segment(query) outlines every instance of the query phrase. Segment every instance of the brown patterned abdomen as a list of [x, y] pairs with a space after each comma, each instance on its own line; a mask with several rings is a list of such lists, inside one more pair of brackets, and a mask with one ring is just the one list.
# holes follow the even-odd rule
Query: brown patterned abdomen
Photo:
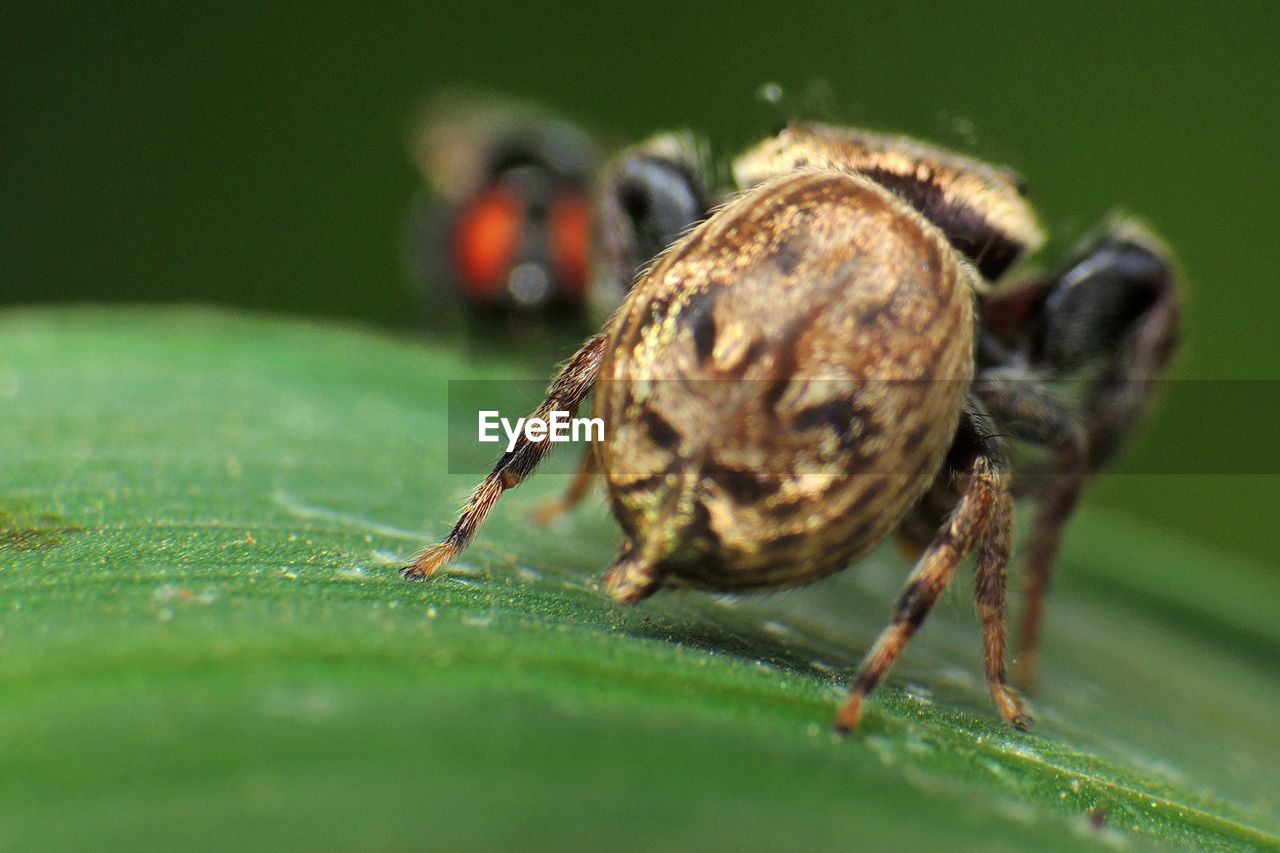
[[635, 289], [615, 319], [597, 393], [597, 414], [606, 420], [606, 440], [599, 449], [613, 508], [639, 557], [658, 569], [663, 583], [725, 590], [802, 583], [838, 570], [883, 539], [935, 477], [954, 434], [972, 371], [973, 322], [971, 274], [939, 231], [910, 208], [867, 179], [829, 172], [792, 175], [761, 185], [735, 200], [674, 246]]

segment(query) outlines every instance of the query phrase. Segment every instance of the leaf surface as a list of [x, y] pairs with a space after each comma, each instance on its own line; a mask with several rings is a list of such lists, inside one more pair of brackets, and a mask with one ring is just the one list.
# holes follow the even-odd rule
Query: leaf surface
[[445, 346], [409, 344], [355, 330], [189, 309], [9, 311], [0, 321], [0, 847], [404, 847], [891, 847], [943, 845], [950, 849], [1048, 849], [1123, 844], [1234, 848], [1278, 845], [1280, 633], [1275, 617], [1280, 585], [1272, 574], [1087, 508], [1072, 527], [1050, 610], [1036, 732], [1023, 735], [1000, 726], [982, 685], [979, 632], [963, 577], [935, 611], [851, 739], [835, 739], [829, 726], [846, 678], [886, 619], [908, 569], [889, 548], [814, 587], [745, 599], [666, 593], [631, 609], [615, 607], [593, 588], [618, 536], [600, 498], [550, 531], [528, 524], [533, 507], [565, 487], [564, 475], [537, 476], [503, 500], [475, 545], [443, 576], [418, 585], [401, 581], [396, 568], [444, 532], [476, 477], [446, 473], [447, 380], [529, 376], [529, 365], [459, 356]]

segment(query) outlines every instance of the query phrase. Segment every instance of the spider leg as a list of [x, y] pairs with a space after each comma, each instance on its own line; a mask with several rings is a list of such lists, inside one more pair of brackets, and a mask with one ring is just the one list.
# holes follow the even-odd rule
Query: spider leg
[[1064, 530], [1077, 504], [1088, 470], [1087, 432], [1075, 414], [1024, 371], [1007, 369], [982, 372], [974, 382], [973, 392], [988, 410], [999, 427], [1017, 439], [1051, 449], [1053, 454], [1049, 472], [1031, 475], [1030, 491], [1038, 505], [1030, 536], [1025, 565], [1025, 599], [1020, 631], [1016, 682], [1025, 690], [1034, 684], [1045, 601]]
[[1079, 415], [1087, 431], [1090, 469], [1095, 471], [1111, 459], [1144, 410], [1177, 345], [1180, 314], [1177, 279], [1166, 247], [1150, 231], [1134, 221], [1116, 218], [1095, 232], [1055, 275], [1009, 288], [1010, 293], [983, 301], [978, 370], [1016, 365], [1049, 379], [1085, 379], [1085, 388]]
[[1007, 581], [1007, 567], [1012, 549], [1013, 519], [1013, 503], [1011, 495], [1006, 488], [997, 494], [992, 516], [982, 542], [975, 574], [975, 603], [982, 625], [985, 675], [989, 691], [1006, 723], [1022, 730], [1030, 729], [1031, 718], [1017, 692], [1008, 685], [1005, 665], [1006, 651], [1005, 609]]
[[836, 717], [836, 730], [847, 734], [859, 725], [865, 699], [887, 674], [951, 580], [958, 566], [975, 547], [981, 545], [975, 594], [983, 627], [987, 679], [992, 695], [1007, 722], [1024, 728], [1030, 721], [1016, 693], [1005, 684], [1003, 615], [1005, 572], [1010, 547], [1011, 501], [1007, 481], [1007, 461], [999, 440], [990, 436], [984, 415], [972, 404], [965, 412], [946, 465], [961, 479], [958, 503], [916, 565], [897, 604], [890, 625], [884, 629], [863, 660], [846, 701]]
[[[533, 471], [552, 446], [550, 441], [532, 442], [522, 434], [513, 448], [501, 457], [492, 471], [473, 492], [454, 527], [445, 540], [420, 554], [412, 565], [401, 570], [405, 578], [417, 580], [428, 577], [453, 558], [469, 544], [489, 511], [505, 491], [518, 485]], [[574, 416], [597, 380], [607, 336], [597, 335], [587, 340], [554, 379], [543, 402], [530, 416], [546, 419], [555, 411], [565, 411]]]
[[1109, 224], [1056, 279], [1046, 295], [1039, 332], [1032, 341], [1031, 364], [1058, 376], [1075, 376], [1092, 364], [1100, 364], [1101, 369], [1089, 382], [1082, 404], [1082, 418], [1088, 431], [1089, 465], [1094, 471], [1110, 460], [1142, 414], [1176, 347], [1180, 314], [1177, 282], [1166, 249], [1152, 233], [1134, 222], [1121, 220]]

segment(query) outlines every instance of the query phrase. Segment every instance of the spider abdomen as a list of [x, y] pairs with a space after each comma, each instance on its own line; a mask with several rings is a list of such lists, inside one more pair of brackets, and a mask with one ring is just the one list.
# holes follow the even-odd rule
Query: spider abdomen
[[[955, 434], [973, 368], [973, 274], [939, 230], [886, 190], [866, 178], [828, 171], [794, 174], [762, 184], [740, 196], [682, 239], [638, 282], [611, 323], [597, 390], [596, 414], [605, 420], [605, 440], [597, 449], [613, 508], [629, 539], [620, 563], [657, 576], [660, 584], [726, 590], [803, 583], [838, 570], [886, 537], [936, 476]], [[609, 587], [625, 599], [628, 586], [615, 571]]]

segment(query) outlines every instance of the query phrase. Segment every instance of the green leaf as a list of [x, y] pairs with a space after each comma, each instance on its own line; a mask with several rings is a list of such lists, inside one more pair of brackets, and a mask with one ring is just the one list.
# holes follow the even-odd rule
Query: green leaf
[[931, 617], [852, 738], [837, 740], [829, 726], [848, 674], [885, 621], [908, 568], [888, 549], [809, 589], [741, 599], [666, 593], [629, 610], [612, 605], [592, 587], [617, 538], [601, 499], [550, 531], [526, 523], [533, 506], [565, 486], [564, 475], [537, 477], [502, 501], [474, 546], [445, 575], [419, 585], [401, 581], [396, 568], [445, 531], [475, 477], [446, 474], [447, 379], [529, 376], [530, 367], [343, 329], [190, 310], [112, 311], [9, 311], [0, 324], [0, 847], [548, 847], [1051, 848], [1130, 843], [1219, 848], [1277, 847], [1280, 746], [1276, 576], [1088, 510], [1073, 526], [1050, 610], [1036, 732], [1026, 735], [1001, 727], [982, 687], [979, 632], [962, 578]]

